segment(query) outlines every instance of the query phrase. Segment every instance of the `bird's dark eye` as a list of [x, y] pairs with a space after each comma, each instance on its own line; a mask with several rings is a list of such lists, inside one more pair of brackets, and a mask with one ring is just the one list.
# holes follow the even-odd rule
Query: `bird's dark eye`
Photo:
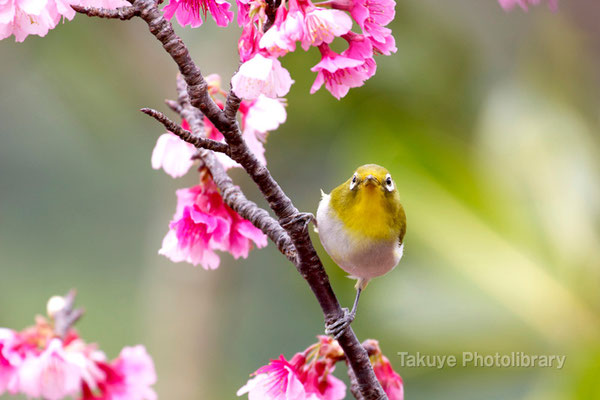
[[352, 181], [352, 183], [355, 183], [357, 178], [355, 177], [357, 176], [353, 176]]
[[391, 185], [392, 184], [392, 180], [391, 177], [387, 177], [386, 182], [387, 185]]

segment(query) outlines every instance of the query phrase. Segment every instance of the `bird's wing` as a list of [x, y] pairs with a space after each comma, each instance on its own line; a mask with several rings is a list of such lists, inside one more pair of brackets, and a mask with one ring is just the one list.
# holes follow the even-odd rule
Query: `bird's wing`
[[396, 217], [400, 225], [399, 239], [399, 243], [402, 244], [406, 231], [406, 216], [404, 210], [402, 206], [400, 206]]

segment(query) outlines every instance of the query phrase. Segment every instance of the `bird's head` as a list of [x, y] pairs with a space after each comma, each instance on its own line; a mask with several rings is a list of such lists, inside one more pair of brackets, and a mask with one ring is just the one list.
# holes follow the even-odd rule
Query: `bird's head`
[[376, 191], [378, 190], [384, 193], [393, 193], [396, 189], [389, 171], [385, 168], [375, 164], [366, 164], [357, 169], [348, 181], [348, 189], [351, 191]]
[[363, 215], [368, 217], [376, 214], [385, 213], [394, 214], [396, 209], [400, 205], [399, 195], [396, 189], [395, 184], [388, 170], [376, 164], [367, 164], [358, 168], [348, 180], [336, 188], [331, 192], [332, 206], [341, 217], [345, 218], [352, 216]]

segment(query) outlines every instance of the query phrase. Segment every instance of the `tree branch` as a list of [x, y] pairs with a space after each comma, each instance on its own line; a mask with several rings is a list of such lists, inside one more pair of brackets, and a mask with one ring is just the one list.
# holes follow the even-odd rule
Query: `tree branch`
[[[133, 5], [139, 15], [147, 24], [151, 33], [161, 42], [165, 50], [177, 64], [186, 84], [191, 105], [200, 110], [223, 135], [230, 148], [231, 158], [240, 164], [254, 181], [279, 220], [279, 225], [287, 232], [297, 254], [292, 260], [297, 269], [309, 284], [322, 309], [326, 321], [332, 321], [341, 318], [344, 314], [334, 293], [322, 264], [313, 246], [307, 229], [309, 220], [307, 214], [300, 213], [272, 176], [267, 168], [259, 162], [243, 140], [239, 126], [228, 110], [227, 115], [217, 106], [208, 93], [207, 84], [199, 69], [192, 59], [184, 43], [175, 33], [170, 22], [165, 19], [153, 0], [134, 0]], [[361, 345], [352, 329], [348, 327], [338, 340], [355, 375], [362, 400], [383, 400], [388, 398], [375, 376], [366, 351]]]

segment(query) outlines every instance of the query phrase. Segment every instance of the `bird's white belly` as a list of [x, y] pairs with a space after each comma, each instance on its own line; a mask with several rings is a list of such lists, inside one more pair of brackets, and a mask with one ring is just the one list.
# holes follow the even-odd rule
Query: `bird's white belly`
[[320, 239], [323, 246], [336, 264], [353, 277], [367, 279], [383, 275], [393, 269], [401, 259], [403, 252], [403, 248], [398, 239], [392, 240], [379, 240], [360, 236], [350, 233], [329, 205], [330, 196], [324, 194], [317, 211], [317, 222]]

